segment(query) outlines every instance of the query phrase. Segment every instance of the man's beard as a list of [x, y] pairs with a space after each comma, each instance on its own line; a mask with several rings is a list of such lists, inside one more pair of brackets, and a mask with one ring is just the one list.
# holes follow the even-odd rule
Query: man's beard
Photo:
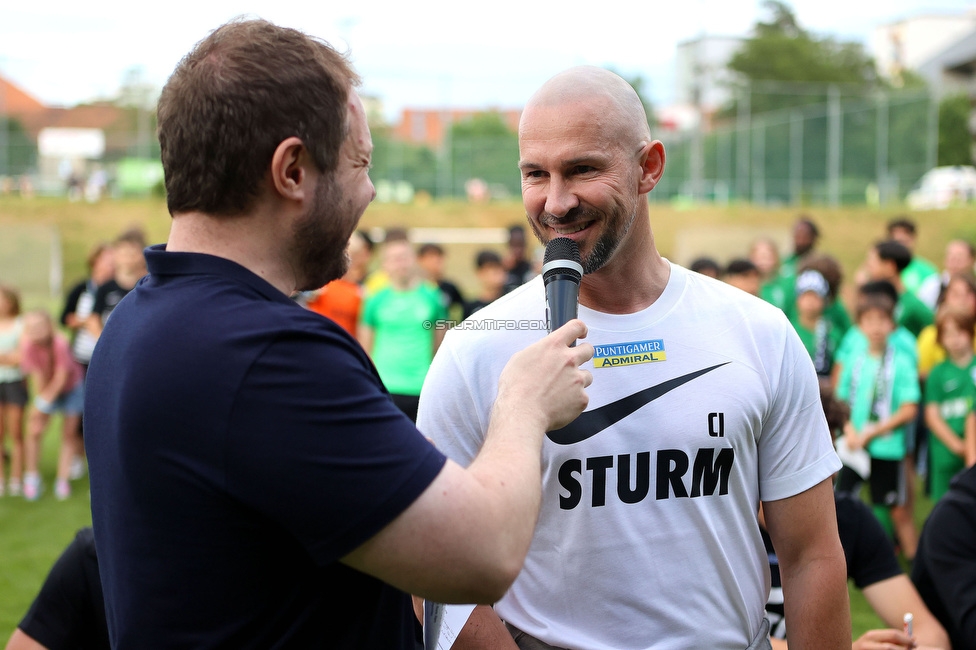
[[[581, 260], [584, 275], [596, 272], [608, 263], [633, 224], [636, 217], [636, 211], [627, 216], [624, 207], [619, 204], [614, 204], [609, 213], [605, 214], [591, 208], [574, 208], [565, 217], [559, 218], [544, 212], [539, 219], [540, 225], [549, 226], [590, 221], [602, 224], [605, 228], [589, 250]], [[529, 224], [540, 243], [547, 244], [548, 240], [544, 240], [542, 230], [529, 218]], [[601, 216], [608, 217], [600, 220]]]
[[312, 204], [304, 217], [295, 224], [293, 231], [293, 258], [295, 262], [297, 290], [306, 291], [318, 289], [331, 281], [343, 276], [348, 269], [349, 259], [346, 251], [348, 240], [355, 223], [351, 222], [347, 230], [346, 223], [348, 215], [342, 212], [350, 208], [344, 204], [342, 188], [332, 179], [323, 179], [316, 188]]

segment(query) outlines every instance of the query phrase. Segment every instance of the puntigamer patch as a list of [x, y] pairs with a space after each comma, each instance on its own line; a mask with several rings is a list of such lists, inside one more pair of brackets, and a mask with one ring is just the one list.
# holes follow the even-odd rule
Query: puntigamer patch
[[667, 360], [663, 339], [651, 340], [603, 345], [594, 345], [593, 368], [607, 368], [663, 361]]

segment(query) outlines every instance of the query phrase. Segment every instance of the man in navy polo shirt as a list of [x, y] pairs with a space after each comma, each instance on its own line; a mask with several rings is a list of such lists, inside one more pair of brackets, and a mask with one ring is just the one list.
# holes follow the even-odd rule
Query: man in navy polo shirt
[[541, 440], [545, 431], [568, 424], [585, 406], [590, 374], [578, 367], [592, 356], [592, 345], [569, 346], [586, 328], [576, 320], [512, 358], [500, 381], [488, 440], [475, 462], [465, 469], [444, 458], [394, 405], [364, 351], [340, 326], [295, 304], [288, 295], [321, 286], [345, 272], [344, 248], [374, 192], [368, 174], [372, 145], [361, 101], [353, 89], [359, 80], [345, 58], [325, 43], [260, 20], [231, 22], [213, 32], [182, 60], [165, 87], [158, 105], [159, 133], [172, 228], [167, 244], [147, 249], [148, 275], [118, 304], [97, 345], [90, 368], [86, 421], [94, 530], [112, 645], [116, 648], [409, 648], [415, 641], [409, 592], [443, 602], [492, 602], [502, 596], [521, 568], [539, 509]]

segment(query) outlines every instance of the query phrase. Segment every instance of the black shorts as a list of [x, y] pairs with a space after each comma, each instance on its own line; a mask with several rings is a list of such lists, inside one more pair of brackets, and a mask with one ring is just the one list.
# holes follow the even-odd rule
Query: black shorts
[[872, 504], [889, 507], [899, 505], [904, 505], [907, 501], [907, 495], [905, 469], [904, 460], [886, 460], [871, 458], [871, 473], [869, 481], [871, 500]]
[[19, 380], [10, 382], [0, 382], [0, 404], [18, 406], [23, 408], [27, 404], [28, 398], [28, 392], [26, 380]]

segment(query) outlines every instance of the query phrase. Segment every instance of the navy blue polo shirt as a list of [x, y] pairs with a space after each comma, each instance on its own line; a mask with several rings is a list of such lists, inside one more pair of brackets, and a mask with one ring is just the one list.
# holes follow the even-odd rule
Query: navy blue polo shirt
[[367, 355], [353, 338], [330, 320], [302, 308], [259, 277], [234, 262], [209, 255], [167, 252], [159, 245], [146, 250], [149, 274], [119, 303], [96, 346], [86, 383], [85, 440], [90, 466], [93, 521], [111, 638], [115, 648], [388, 648], [413, 647], [413, 616], [407, 594], [337, 562], [404, 511], [434, 479], [446, 461], [391, 401]]

